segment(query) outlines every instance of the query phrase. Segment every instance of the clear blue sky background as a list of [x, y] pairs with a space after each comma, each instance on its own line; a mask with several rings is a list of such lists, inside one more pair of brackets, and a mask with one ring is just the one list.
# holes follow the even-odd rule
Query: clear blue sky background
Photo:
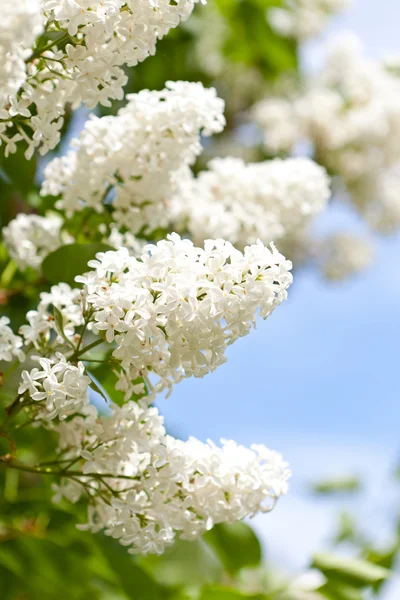
[[[400, 372], [399, 353], [400, 329], [400, 237], [378, 240], [376, 264], [369, 271], [348, 283], [331, 285], [323, 281], [313, 272], [301, 272], [297, 274], [287, 302], [266, 322], [259, 322], [258, 329], [229, 349], [227, 364], [202, 380], [191, 379], [179, 384], [169, 399], [160, 401], [160, 406], [171, 429], [183, 437], [193, 434], [201, 439], [233, 438], [243, 443], [264, 443], [282, 452], [293, 468], [292, 489], [274, 513], [257, 519], [256, 525], [274, 559], [294, 569], [306, 564], [312, 551], [328, 540], [333, 530], [337, 504], [315, 500], [306, 493], [306, 482], [319, 476], [353, 472], [366, 476], [368, 480], [365, 498], [352, 501], [352, 506], [366, 523], [384, 538], [385, 511], [396, 498], [395, 492], [388, 492], [387, 480], [400, 448], [399, 432], [400, 412]], [[360, 0], [354, 7], [332, 24], [331, 34], [343, 29], [353, 30], [363, 38], [370, 56], [400, 52], [400, 3], [396, 0]], [[362, 229], [362, 225], [350, 211], [338, 207], [318, 223], [321, 229]], [[320, 40], [304, 50], [304, 63], [311, 68], [321, 59], [321, 44]], [[393, 588], [387, 598], [400, 598], [400, 591]]]

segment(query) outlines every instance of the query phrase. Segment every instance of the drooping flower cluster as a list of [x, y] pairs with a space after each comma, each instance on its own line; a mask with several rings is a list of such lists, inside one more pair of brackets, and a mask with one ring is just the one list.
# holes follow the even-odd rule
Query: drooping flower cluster
[[0, 139], [8, 142], [7, 138], [3, 135], [6, 129], [2, 119], [7, 120], [13, 112], [13, 107], [7, 106], [15, 99], [19, 89], [26, 82], [27, 74], [25, 60], [28, 56], [37, 36], [43, 31], [44, 19], [39, 0], [2, 0], [0, 11]]
[[144, 91], [128, 97], [129, 102], [115, 117], [93, 118], [88, 121], [79, 139], [75, 141], [75, 151], [71, 151], [64, 157], [55, 159], [47, 166], [42, 193], [55, 196], [63, 195], [57, 206], [70, 214], [88, 207], [100, 212], [105, 211], [105, 203], [112, 204], [113, 209], [112, 219], [121, 227], [125, 227], [133, 233], [153, 231], [156, 227], [168, 225], [168, 214], [165, 209], [167, 200], [179, 181], [182, 168], [193, 163], [201, 151], [200, 134], [207, 136], [222, 130], [225, 122], [223, 116], [224, 102], [217, 97], [214, 89], [204, 89], [201, 83], [168, 82], [165, 91]]
[[162, 420], [156, 408], [129, 402], [121, 408], [113, 406], [111, 416], [99, 418], [94, 407], [88, 407], [86, 417], [77, 417], [58, 426], [61, 447], [72, 458], [81, 458], [80, 466], [84, 476], [77, 480], [64, 479], [56, 490], [56, 500], [63, 496], [76, 502], [84, 491], [93, 497], [89, 510], [89, 524], [81, 527], [95, 532], [101, 530], [118, 540], [133, 553], [162, 553], [178, 536], [187, 540], [194, 540], [217, 523], [232, 522], [272, 508], [279, 497], [286, 492], [290, 471], [280, 455], [262, 446], [254, 446], [248, 449], [233, 442], [224, 441], [220, 447], [191, 438], [186, 443], [166, 435]]
[[305, 91], [297, 96], [268, 99], [255, 106], [254, 116], [265, 132], [265, 143], [267, 148], [273, 151], [292, 151], [296, 143], [306, 138], [313, 143], [316, 160], [334, 174], [340, 175], [349, 193], [349, 198], [373, 228], [391, 231], [400, 226], [400, 192], [398, 170], [400, 162], [400, 78], [380, 62], [364, 58], [359, 41], [350, 35], [338, 40], [331, 48], [324, 67], [319, 76], [311, 81]]
[[271, 250], [260, 243], [246, 247], [243, 254], [224, 240], [207, 240], [204, 249], [195, 247], [189, 240], [182, 240], [176, 233], [155, 245], [146, 246], [140, 259], [130, 256], [126, 249], [97, 254], [97, 260], [88, 263], [96, 270], [76, 280], [85, 283], [86, 302], [93, 312], [94, 328], [110, 343], [115, 342], [117, 347], [112, 354], [122, 365], [119, 386], [129, 396], [132, 392], [132, 383], [140, 376], [155, 376], [158, 382], [157, 389], [167, 388], [184, 377], [204, 375], [224, 362], [226, 347], [251, 330], [257, 314], [266, 319], [285, 298], [292, 279], [290, 272], [291, 264], [272, 246]]
[[61, 231], [63, 220], [59, 215], [53, 214], [45, 217], [33, 214], [31, 215], [21, 213], [6, 226], [2, 230], [4, 243], [10, 255], [15, 261], [21, 270], [31, 266], [35, 270], [39, 269], [43, 260], [48, 254], [64, 244], [71, 242], [72, 238], [67, 234]]
[[0, 317], [0, 361], [10, 362], [14, 360], [15, 358], [20, 361], [24, 360], [25, 356], [22, 350], [23, 342], [22, 338], [14, 334], [12, 330], [9, 326], [11, 320], [7, 317]]
[[255, 242], [260, 238], [264, 243], [275, 242], [289, 236], [296, 235], [308, 225], [312, 218], [326, 207], [330, 194], [328, 177], [324, 169], [307, 159], [277, 160], [247, 164], [237, 158], [213, 159], [208, 166], [209, 170], [200, 173], [197, 178], [190, 176], [182, 179], [179, 192], [172, 202], [173, 217], [178, 226], [186, 228], [197, 243], [201, 243], [209, 237], [221, 236], [239, 248]]
[[37, 357], [42, 370], [36, 367], [29, 372], [25, 369], [22, 373], [18, 393], [23, 394], [27, 391], [31, 400], [43, 404], [42, 410], [39, 411], [38, 416], [51, 420], [57, 417], [62, 420], [79, 411], [88, 403], [88, 385], [91, 379], [84, 374], [84, 367], [81, 362], [76, 366], [68, 362], [63, 354], [57, 353], [54, 359], [50, 359], [42, 357]]
[[299, 41], [307, 40], [314, 37], [318, 36], [326, 26], [328, 19], [344, 10], [351, 4], [351, 0], [284, 0], [281, 7], [275, 7], [268, 10], [267, 14], [268, 20], [274, 29], [282, 35], [294, 38]]
[[[128, 79], [123, 69], [124, 65], [134, 66], [155, 52], [156, 42], [190, 15], [197, 0], [106, 0], [26, 0], [15, 2], [3, 0], [0, 7], [0, 57], [6, 57], [0, 72], [0, 81], [5, 80], [0, 99], [0, 137], [8, 146], [8, 150], [14, 150], [14, 142], [25, 139], [28, 144], [27, 157], [31, 156], [35, 148], [39, 147], [42, 154], [55, 147], [59, 140], [66, 103], [71, 103], [75, 109], [83, 102], [91, 109], [99, 103], [109, 107], [111, 99], [123, 99], [123, 87]], [[16, 41], [10, 49], [8, 43], [10, 36]], [[35, 39], [42, 29], [45, 33], [35, 43]], [[8, 145], [9, 138], [13, 140], [12, 145]], [[26, 66], [21, 62], [20, 58], [26, 61]]]

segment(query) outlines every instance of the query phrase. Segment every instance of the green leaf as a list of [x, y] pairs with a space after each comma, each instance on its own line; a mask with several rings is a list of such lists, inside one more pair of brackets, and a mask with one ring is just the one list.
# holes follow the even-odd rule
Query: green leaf
[[149, 556], [143, 559], [141, 564], [144, 564], [161, 584], [172, 587], [199, 585], [218, 583], [221, 579], [223, 568], [219, 559], [207, 544], [202, 540], [192, 542], [177, 540], [172, 547], [168, 549], [160, 556]]
[[247, 595], [240, 592], [236, 590], [220, 586], [214, 586], [210, 587], [203, 588], [203, 589], [200, 595], [199, 600], [267, 600], [267, 597], [264, 595]]
[[146, 571], [136, 564], [132, 556], [128, 554], [127, 549], [122, 547], [119, 543], [114, 540], [103, 535], [97, 535], [97, 543], [107, 560], [110, 567], [115, 574], [122, 588], [128, 597], [133, 600], [160, 600], [165, 597], [162, 588]]
[[90, 387], [97, 393], [108, 403], [110, 402], [110, 398], [108, 397], [106, 392], [98, 383], [94, 376], [90, 372], [86, 370], [86, 373], [90, 379], [91, 380]]
[[36, 188], [35, 182], [37, 162], [35, 155], [29, 162], [24, 155], [25, 149], [22, 144], [19, 144], [16, 153], [9, 155], [6, 159], [3, 154], [0, 158], [0, 179], [14, 191], [16, 190], [25, 195], [32, 191]]
[[64, 340], [67, 344], [73, 348], [75, 348], [74, 347], [71, 341], [66, 335], [64, 331], [63, 316], [59, 309], [57, 307], [53, 306], [53, 314], [56, 327], [58, 333]]
[[254, 567], [260, 565], [262, 557], [261, 545], [253, 530], [249, 526], [242, 522], [238, 522], [233, 524], [223, 524], [217, 525], [211, 530], [205, 534], [204, 539], [215, 551], [219, 557], [225, 568], [229, 573], [234, 574], [241, 569], [247, 567]]
[[325, 598], [329, 600], [363, 600], [362, 594], [359, 589], [340, 583], [331, 581], [318, 588], [317, 593]]
[[76, 286], [75, 277], [89, 271], [88, 262], [94, 258], [98, 252], [105, 252], [114, 249], [104, 243], [82, 244], [75, 243], [61, 247], [48, 255], [43, 262], [42, 267], [42, 273], [50, 282], [56, 284], [61, 282], [65, 282], [72, 286]]
[[350, 476], [352, 477], [344, 477], [336, 479], [330, 479], [316, 483], [312, 484], [312, 492], [322, 495], [329, 495], [341, 493], [354, 493], [360, 491], [362, 486], [360, 480], [356, 477]]
[[356, 587], [364, 587], [375, 584], [380, 581], [385, 580], [389, 575], [389, 571], [368, 561], [364, 560], [338, 556], [330, 553], [320, 553], [314, 555], [313, 560], [312, 567], [319, 569], [327, 578], [344, 582]]

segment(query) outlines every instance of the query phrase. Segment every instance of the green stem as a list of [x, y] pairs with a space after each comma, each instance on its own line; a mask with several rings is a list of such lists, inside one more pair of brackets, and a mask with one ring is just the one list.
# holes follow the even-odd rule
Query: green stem
[[25, 62], [29, 63], [36, 59], [41, 57], [43, 53], [49, 50], [58, 44], [68, 40], [70, 36], [69, 35], [68, 33], [63, 33], [62, 35], [42, 48], [38, 48], [31, 56], [27, 58]]
[[6, 418], [3, 424], [0, 429], [0, 434], [3, 434], [6, 430], [10, 422], [16, 414], [22, 410], [25, 406], [23, 402], [21, 402], [21, 395], [18, 395], [11, 405], [8, 406], [5, 410]]
[[1, 287], [8, 288], [18, 268], [16, 263], [12, 260], [11, 259], [5, 267], [1, 275], [0, 284]]
[[124, 475], [118, 475], [110, 473], [84, 473], [80, 471], [69, 471], [64, 469], [56, 470], [52, 470], [48, 468], [42, 468], [26, 465], [15, 460], [10, 455], [6, 455], [0, 458], [0, 461], [8, 467], [22, 471], [42, 475], [50, 475], [64, 477], [70, 477], [77, 478], [82, 477], [94, 479], [121, 479], [133, 481], [135, 480], [139, 481], [141, 478]]
[[70, 360], [73, 362], [79, 358], [81, 356], [90, 350], [94, 348], [103, 343], [103, 339], [98, 339], [81, 350], [80, 351], [77, 349], [72, 356]]

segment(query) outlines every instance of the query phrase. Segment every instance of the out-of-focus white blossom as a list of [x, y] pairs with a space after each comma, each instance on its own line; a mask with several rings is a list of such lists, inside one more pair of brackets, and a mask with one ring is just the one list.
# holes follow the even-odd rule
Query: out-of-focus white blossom
[[[0, 93], [0, 140], [5, 143], [8, 151], [15, 151], [15, 143], [23, 139], [28, 143], [27, 158], [38, 146], [42, 155], [55, 147], [59, 140], [66, 103], [71, 103], [74, 109], [84, 102], [91, 109], [99, 103], [109, 107], [113, 99], [122, 100], [127, 77], [123, 69], [124, 65], [133, 66], [155, 53], [156, 42], [190, 15], [197, 0], [179, 0], [173, 3], [168, 0], [38, 0], [2, 0], [0, 8], [0, 58], [4, 59], [0, 68], [0, 83], [5, 80], [5, 85]], [[36, 48], [34, 43], [35, 37], [44, 28], [48, 43]], [[12, 138], [7, 131], [17, 116], [20, 124], [12, 130]], [[10, 36], [15, 40], [10, 52], [6, 44]]]
[[23, 342], [22, 338], [14, 334], [12, 330], [9, 326], [11, 320], [7, 317], [0, 317], [0, 361], [12, 362], [16, 357], [20, 362], [24, 360], [25, 356], [22, 350]]
[[129, 232], [123, 233], [117, 227], [113, 226], [110, 234], [107, 239], [107, 243], [111, 246], [117, 249], [123, 247], [127, 249], [132, 256], [140, 256], [146, 243], [144, 240], [138, 238]]
[[95, 270], [76, 280], [85, 284], [86, 303], [93, 311], [94, 327], [110, 344], [115, 342], [117, 346], [112, 355], [122, 364], [119, 387], [124, 390], [128, 399], [132, 392], [132, 383], [139, 377], [157, 377], [157, 389], [169, 387], [184, 377], [204, 375], [226, 361], [225, 352], [228, 345], [249, 332], [258, 314], [265, 319], [286, 297], [288, 288], [292, 281], [291, 264], [272, 246], [271, 250], [260, 243], [246, 247], [243, 254], [224, 240], [207, 240], [204, 249], [195, 247], [191, 241], [181, 239], [176, 233], [155, 245], [146, 245], [140, 259], [130, 256], [127, 249], [99, 253], [96, 260], [88, 263]]
[[267, 12], [267, 18], [272, 27], [283, 36], [292, 37], [300, 41], [306, 40], [318, 36], [326, 26], [329, 19], [346, 9], [351, 4], [351, 0], [283, 0], [283, 7], [278, 7], [270, 8]]
[[308, 159], [273, 160], [264, 162], [247, 164], [239, 158], [213, 159], [208, 166], [209, 170], [200, 173], [196, 178], [190, 175], [182, 180], [179, 191], [172, 203], [172, 211], [174, 222], [187, 228], [196, 243], [201, 243], [206, 239], [220, 236], [240, 248], [255, 242], [260, 238], [264, 243], [277, 242], [281, 239], [296, 234], [306, 227], [313, 218], [325, 208], [330, 195], [329, 180], [324, 169]]
[[292, 100], [284, 97], [271, 97], [260, 101], [253, 107], [252, 114], [255, 120], [264, 132], [264, 139], [265, 145], [268, 151], [274, 154], [282, 152], [289, 152], [294, 149], [299, 141], [306, 136], [306, 129], [303, 125], [302, 119], [296, 111]]
[[400, 154], [400, 78], [378, 61], [367, 58], [363, 55], [361, 43], [353, 36], [340, 37], [330, 48], [325, 65], [317, 77], [311, 79], [303, 92], [287, 97], [267, 99], [255, 106], [253, 114], [264, 131], [266, 148], [271, 151], [292, 151], [299, 140], [306, 139], [312, 143], [316, 160], [330, 172], [339, 175], [345, 183], [349, 198], [373, 227], [381, 231], [392, 231], [400, 226], [400, 197], [398, 193]]
[[329, 280], [343, 280], [358, 274], [368, 268], [374, 260], [374, 250], [369, 241], [363, 237], [352, 234], [344, 233], [337, 233], [326, 238], [319, 245], [317, 259], [320, 264], [323, 275]]
[[[0, 144], [2, 139], [2, 134], [5, 129], [1, 124], [1, 120], [9, 118], [8, 106], [15, 100], [17, 92], [26, 81], [27, 75], [25, 60], [28, 56], [31, 48], [34, 44], [37, 36], [44, 30], [44, 18], [39, 0], [2, 0], [0, 8]], [[9, 150], [13, 148], [14, 144], [23, 137], [16, 133], [17, 137], [10, 143]], [[9, 142], [5, 136], [4, 141]]]
[[62, 420], [79, 411], [89, 402], [87, 392], [90, 378], [84, 375], [84, 366], [80, 362], [77, 366], [70, 364], [62, 354], [57, 354], [54, 360], [37, 356], [41, 369], [34, 367], [31, 371], [24, 370], [21, 375], [21, 380], [18, 393], [23, 394], [27, 393], [32, 400], [43, 405], [43, 409], [39, 411], [38, 416], [50, 420], [57, 417]]
[[20, 269], [31, 267], [36, 270], [39, 269], [44, 258], [63, 244], [72, 242], [72, 238], [66, 234], [61, 232], [63, 221], [61, 217], [55, 214], [44, 217], [38, 215], [21, 213], [5, 227], [2, 229], [2, 233], [5, 245], [10, 255], [15, 261]]
[[[86, 488], [93, 497], [89, 507], [89, 524], [79, 527], [96, 532], [101, 530], [130, 548], [130, 552], [145, 554], [153, 553], [161, 554], [177, 537], [193, 541], [216, 523], [231, 522], [271, 510], [280, 496], [286, 492], [290, 471], [280, 455], [262, 446], [253, 446], [249, 449], [230, 441], [223, 441], [221, 448], [210, 442], [205, 444], [193, 438], [183, 442], [166, 435], [162, 420], [156, 408], [129, 402], [121, 408], [114, 406], [112, 416], [98, 418], [91, 406], [86, 418], [77, 417], [58, 426], [61, 448], [71, 448], [70, 457], [82, 458], [81, 467]], [[84, 489], [65, 479], [56, 490], [56, 500], [63, 496], [77, 502]]]
[[351, 186], [351, 198], [353, 203], [357, 208], [362, 216], [366, 219], [371, 228], [382, 234], [392, 234], [400, 229], [400, 163], [392, 168], [383, 169], [380, 173], [367, 173]]
[[112, 202], [114, 222], [136, 234], [142, 230], [149, 231], [168, 224], [167, 199], [175, 189], [181, 177], [181, 169], [193, 163], [201, 151], [200, 134], [207, 136], [222, 130], [225, 123], [223, 115], [224, 103], [217, 97], [214, 89], [205, 89], [200, 83], [168, 82], [165, 91], [143, 91], [128, 97], [129, 103], [114, 117], [93, 118], [88, 121], [79, 139], [74, 142], [75, 150], [50, 162], [46, 169], [42, 193], [48, 195], [63, 196], [57, 206], [70, 214], [87, 206], [101, 213], [104, 209], [104, 201]]

